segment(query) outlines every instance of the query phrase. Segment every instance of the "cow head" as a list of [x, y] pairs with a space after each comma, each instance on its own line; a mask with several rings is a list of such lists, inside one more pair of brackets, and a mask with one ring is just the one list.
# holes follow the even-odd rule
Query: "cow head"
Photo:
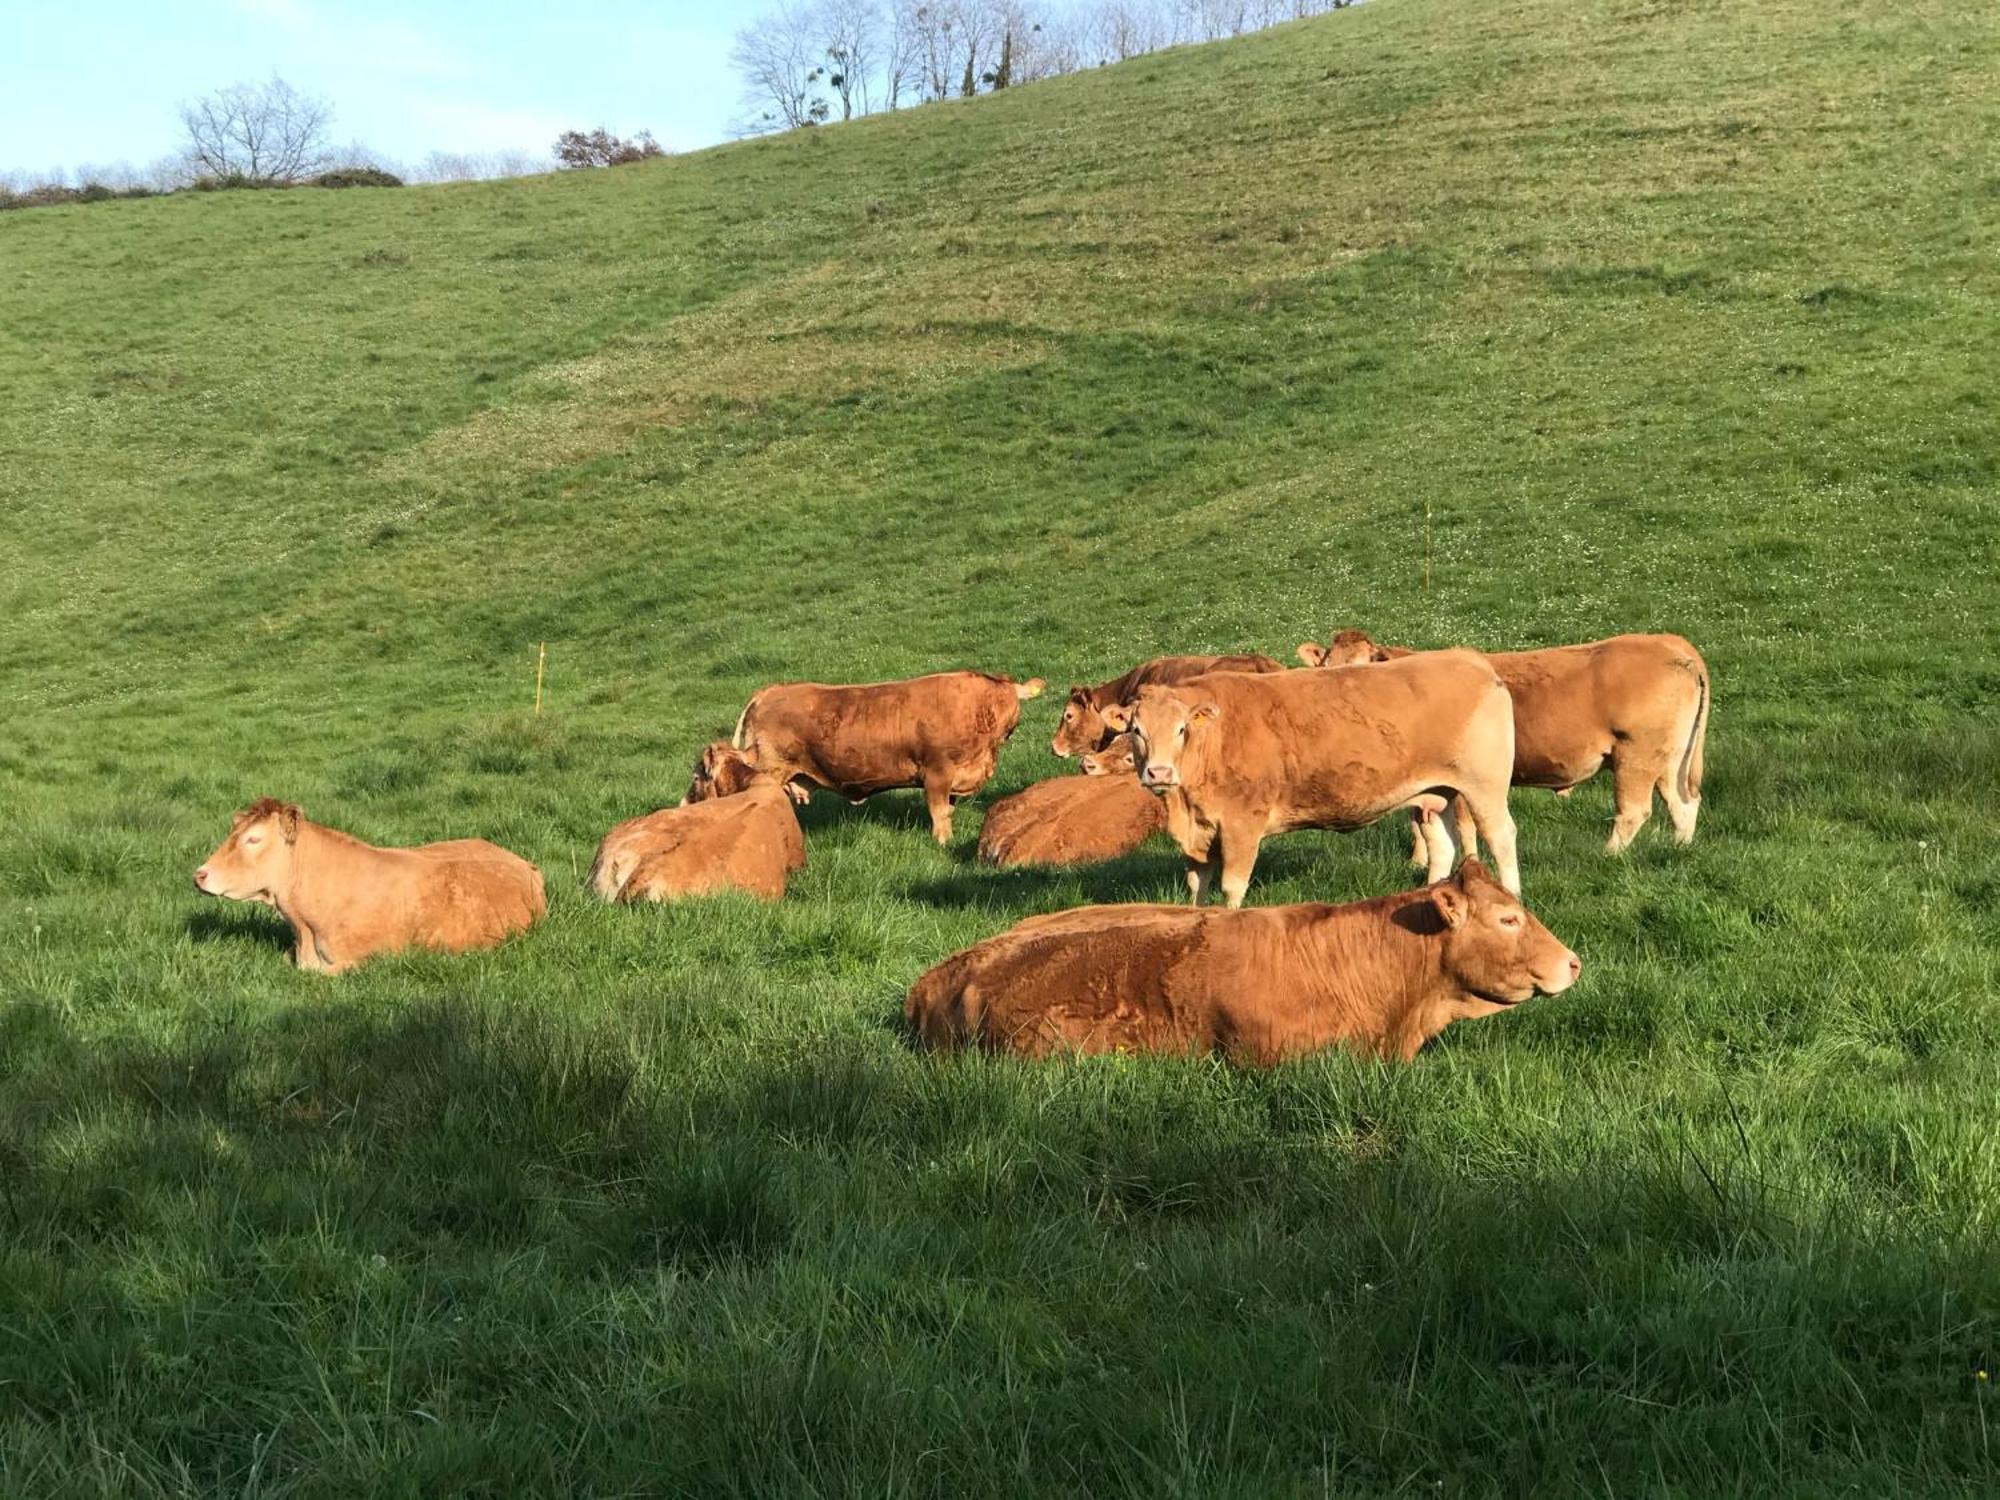
[[683, 800], [683, 805], [734, 795], [745, 790], [766, 775], [756, 765], [749, 754], [733, 747], [729, 742], [717, 740], [705, 747], [695, 766], [690, 788]]
[[1363, 630], [1347, 629], [1336, 633], [1325, 647], [1312, 642], [1300, 643], [1296, 655], [1307, 667], [1335, 667], [1387, 661], [1391, 659], [1390, 651], [1376, 643]]
[[1204, 697], [1192, 699], [1171, 688], [1150, 686], [1142, 688], [1134, 702], [1119, 709], [1116, 719], [1107, 713], [1107, 722], [1120, 731], [1129, 730], [1133, 740], [1133, 753], [1142, 784], [1149, 790], [1163, 793], [1184, 780], [1184, 763], [1191, 743], [1211, 731], [1220, 718], [1220, 707]]
[[290, 872], [303, 815], [299, 806], [264, 797], [234, 815], [232, 832], [194, 873], [194, 883], [201, 892], [230, 899], [274, 902], [274, 893], [289, 885]]
[[1098, 750], [1108, 742], [1114, 732], [1107, 723], [1105, 712], [1095, 702], [1089, 688], [1078, 685], [1071, 688], [1051, 744], [1052, 751], [1059, 757], [1068, 758], [1081, 752]]
[[1127, 732], [1112, 737], [1102, 749], [1085, 753], [1078, 760], [1084, 774], [1092, 776], [1135, 774], [1138, 769], [1134, 738]]
[[1476, 860], [1466, 860], [1455, 877], [1432, 885], [1427, 893], [1444, 930], [1443, 968], [1445, 975], [1480, 1000], [1496, 1007], [1510, 1006], [1536, 995], [1554, 995], [1568, 988], [1581, 974], [1581, 960], [1548, 930], [1532, 913]]

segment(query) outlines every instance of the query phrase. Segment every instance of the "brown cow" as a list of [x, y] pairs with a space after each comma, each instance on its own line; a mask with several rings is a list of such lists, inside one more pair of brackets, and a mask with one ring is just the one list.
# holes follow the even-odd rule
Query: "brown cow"
[[265, 797], [235, 815], [232, 833], [194, 874], [195, 887], [207, 894], [271, 905], [292, 925], [295, 963], [302, 969], [332, 974], [379, 954], [415, 947], [458, 953], [491, 946], [532, 925], [545, 911], [542, 876], [530, 862], [485, 840], [465, 839], [406, 848], [380, 848], [307, 820], [298, 806]]
[[607, 902], [668, 901], [735, 888], [772, 902], [783, 897], [790, 873], [806, 865], [805, 843], [786, 787], [776, 776], [760, 772], [724, 741], [705, 748], [684, 803], [617, 824], [600, 844], [588, 878], [592, 889]]
[[978, 848], [979, 858], [998, 866], [1083, 864], [1113, 859], [1137, 849], [1151, 834], [1167, 826], [1162, 800], [1142, 788], [1135, 773], [1068, 775], [1044, 780], [993, 804], [984, 817]]
[[1166, 656], [1152, 659], [1097, 687], [1073, 686], [1050, 747], [1058, 757], [1067, 758], [1076, 753], [1103, 749], [1117, 732], [1105, 721], [1104, 709], [1129, 703], [1144, 685], [1172, 685], [1213, 672], [1275, 673], [1286, 670], [1281, 663], [1260, 654], [1214, 656], [1196, 655]]
[[1467, 861], [1454, 878], [1422, 889], [1346, 905], [1307, 904], [1239, 911], [1144, 905], [1084, 907], [1032, 918], [945, 960], [922, 976], [908, 993], [904, 1016], [915, 1038], [933, 1047], [969, 1045], [1035, 1057], [1064, 1052], [1149, 1051], [1183, 1054], [1216, 1052], [1266, 1065], [1338, 1043], [1405, 1062], [1452, 1021], [1492, 1015], [1532, 996], [1560, 994], [1580, 976], [1581, 961], [1475, 861]]
[[[1711, 698], [1708, 669], [1698, 651], [1683, 637], [1663, 634], [1619, 636], [1580, 645], [1526, 651], [1484, 653], [1513, 698], [1516, 727], [1514, 785], [1551, 788], [1562, 795], [1609, 764], [1613, 771], [1616, 817], [1605, 851], [1614, 854], [1627, 847], [1649, 817], [1656, 788], [1665, 802], [1678, 844], [1692, 842], [1699, 811], [1705, 740]], [[1313, 665], [1398, 660], [1413, 654], [1406, 648], [1379, 646], [1359, 630], [1344, 630], [1325, 648], [1302, 643], [1299, 657]], [[1476, 848], [1476, 831], [1460, 825], [1469, 852]]]
[[1134, 738], [1129, 731], [1115, 735], [1102, 749], [1086, 752], [1078, 757], [1079, 767], [1084, 774], [1090, 776], [1103, 776], [1129, 774], [1136, 776], [1139, 770]]
[[922, 786], [936, 839], [942, 845], [952, 838], [952, 800], [978, 792], [994, 774], [1000, 749], [1018, 726], [1021, 701], [1037, 696], [1044, 687], [1039, 678], [1018, 685], [1007, 677], [958, 670], [898, 681], [862, 685], [777, 684], [755, 693], [739, 718], [732, 742], [758, 768], [794, 785], [797, 801], [806, 800], [805, 783], [821, 785], [857, 803], [883, 790]]
[[[1513, 706], [1493, 670], [1474, 652], [1427, 653], [1398, 663], [1276, 675], [1214, 674], [1171, 688], [1143, 687], [1129, 709], [1112, 709], [1113, 723], [1134, 732], [1143, 784], [1181, 802], [1169, 823], [1188, 858], [1190, 894], [1199, 905], [1219, 867], [1227, 904], [1240, 906], [1263, 837], [1308, 826], [1351, 831], [1401, 807], [1443, 807], [1437, 798], [1464, 798], [1487, 831], [1504, 885], [1518, 893], [1519, 877], [1506, 794], [1513, 757]], [[1427, 820], [1445, 834], [1430, 841], [1430, 879], [1447, 876], [1455, 860], [1448, 815]]]

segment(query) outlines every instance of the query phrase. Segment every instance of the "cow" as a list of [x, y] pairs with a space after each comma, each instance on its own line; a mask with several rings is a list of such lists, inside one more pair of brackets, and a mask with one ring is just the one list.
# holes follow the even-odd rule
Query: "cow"
[[[1513, 707], [1494, 670], [1472, 651], [1430, 653], [1384, 665], [1262, 675], [1217, 673], [1171, 687], [1143, 687], [1131, 705], [1110, 710], [1113, 727], [1134, 733], [1143, 784], [1180, 805], [1169, 809], [1169, 824], [1188, 859], [1188, 886], [1195, 905], [1202, 903], [1217, 872], [1229, 906], [1240, 906], [1263, 837], [1310, 826], [1351, 831], [1399, 808], [1442, 808], [1458, 797], [1469, 803], [1490, 841], [1501, 880], [1511, 892], [1520, 888], [1507, 790], [1513, 755]], [[1443, 879], [1456, 861], [1449, 816], [1430, 816], [1425, 825], [1443, 833], [1429, 840], [1429, 879]]]
[[1260, 654], [1221, 655], [1179, 655], [1154, 658], [1096, 687], [1073, 685], [1051, 744], [1052, 753], [1066, 759], [1079, 753], [1103, 749], [1117, 732], [1105, 721], [1104, 710], [1130, 702], [1143, 685], [1171, 685], [1213, 672], [1278, 673], [1286, 670], [1281, 663]]
[[606, 902], [669, 901], [734, 888], [771, 902], [783, 898], [790, 874], [807, 863], [804, 841], [788, 790], [777, 776], [759, 771], [724, 741], [706, 746], [682, 804], [619, 823], [601, 841], [588, 877], [590, 888]]
[[1078, 758], [1079, 769], [1087, 776], [1105, 776], [1125, 774], [1137, 775], [1138, 766], [1133, 738], [1129, 731], [1115, 735], [1102, 749], [1083, 753]]
[[806, 801], [808, 784], [825, 787], [857, 804], [883, 790], [922, 787], [936, 840], [941, 845], [951, 842], [953, 800], [978, 792], [995, 773], [999, 751], [1018, 726], [1021, 703], [1044, 690], [1040, 678], [1017, 684], [1011, 678], [968, 670], [866, 685], [776, 684], [757, 691], [743, 710], [730, 743], [755, 767], [791, 784], [796, 801]]
[[533, 864], [486, 840], [464, 839], [405, 848], [375, 847], [343, 832], [310, 822], [297, 805], [266, 797], [235, 814], [231, 834], [194, 873], [194, 886], [205, 894], [272, 905], [293, 928], [295, 965], [304, 970], [335, 975], [372, 956], [421, 947], [453, 954], [489, 947], [535, 923], [546, 911], [542, 876]]
[[914, 1041], [935, 1048], [968, 1046], [1038, 1058], [1073, 1052], [1215, 1053], [1264, 1066], [1335, 1044], [1406, 1062], [1451, 1022], [1496, 1014], [1536, 995], [1559, 995], [1580, 977], [1581, 961], [1476, 861], [1467, 861], [1453, 878], [1415, 890], [1346, 905], [1306, 904], [1247, 910], [1192, 909], [1166, 905], [1087, 906], [1031, 918], [943, 961], [919, 978], [907, 994], [905, 1020]]
[[997, 866], [1082, 864], [1113, 859], [1133, 851], [1166, 824], [1163, 801], [1140, 786], [1136, 773], [1130, 772], [1056, 776], [992, 804], [981, 827], [978, 857]]
[[[1650, 817], [1655, 789], [1666, 805], [1677, 844], [1693, 840], [1698, 813], [1711, 694], [1707, 664], [1693, 645], [1677, 634], [1623, 635], [1580, 645], [1524, 651], [1484, 653], [1513, 698], [1516, 728], [1513, 785], [1549, 788], [1563, 795], [1608, 765], [1612, 768], [1616, 814], [1605, 852], [1615, 854], [1626, 848]], [[1343, 630], [1325, 647], [1303, 642], [1298, 655], [1310, 665], [1398, 661], [1414, 654], [1407, 648], [1377, 645], [1361, 630]], [[1460, 826], [1468, 852], [1476, 851], [1476, 827]]]

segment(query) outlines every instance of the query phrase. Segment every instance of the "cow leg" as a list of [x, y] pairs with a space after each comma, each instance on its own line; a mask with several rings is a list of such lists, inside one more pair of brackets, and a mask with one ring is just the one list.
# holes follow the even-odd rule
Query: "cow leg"
[[923, 786], [932, 825], [933, 837], [940, 846], [948, 845], [952, 837], [952, 803], [950, 795], [951, 777], [948, 771], [941, 773], [935, 772], [927, 774]]
[[1700, 805], [1699, 794], [1688, 800], [1680, 796], [1677, 776], [1671, 766], [1657, 781], [1657, 788], [1665, 805], [1672, 824], [1675, 842], [1683, 846], [1693, 841]]
[[1468, 806], [1477, 829], [1484, 834], [1490, 849], [1495, 872], [1505, 888], [1518, 897], [1521, 889], [1516, 846], [1516, 830], [1508, 805], [1506, 784], [1496, 788], [1461, 789], [1460, 800]]
[[1241, 908], [1261, 842], [1261, 835], [1247, 831], [1250, 825], [1238, 825], [1235, 833], [1223, 830], [1220, 842], [1221, 882], [1227, 908]]
[[1629, 845], [1649, 818], [1654, 787], [1670, 774], [1668, 768], [1630, 753], [1617, 759], [1613, 766], [1616, 815], [1605, 853], [1618, 854]]
[[1423, 808], [1413, 806], [1410, 810], [1412, 841], [1409, 863], [1415, 868], [1425, 868], [1429, 862], [1429, 847], [1430, 841], [1426, 825], [1428, 816]]
[[1217, 846], [1218, 832], [1214, 827], [1197, 824], [1190, 819], [1182, 846], [1187, 863], [1186, 881], [1190, 896], [1190, 904], [1199, 907], [1204, 903], [1220, 867], [1220, 858]]
[[1442, 811], [1426, 819], [1427, 847], [1426, 881], [1433, 884], [1449, 877], [1455, 868], [1458, 860], [1455, 829], [1462, 826], [1458, 814], [1462, 806], [1462, 799], [1454, 795]]

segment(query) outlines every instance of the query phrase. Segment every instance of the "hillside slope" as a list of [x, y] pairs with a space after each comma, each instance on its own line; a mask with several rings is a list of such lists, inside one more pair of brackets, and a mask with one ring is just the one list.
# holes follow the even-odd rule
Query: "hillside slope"
[[[396, 191], [189, 195], [0, 217], [0, 893], [0, 1490], [340, 1494], [368, 1489], [1241, 1493], [1958, 1491], [1991, 1475], [2000, 1294], [1991, 1080], [2000, 1072], [2000, 505], [2000, 14], [1964, 4], [1376, 0], [1341, 15], [1018, 90], [596, 174]], [[1608, 793], [1518, 799], [1528, 897], [1587, 964], [1572, 995], [1452, 1034], [1404, 1071], [1332, 1056], [1261, 1075], [1121, 1059], [1032, 1069], [911, 1057], [892, 1026], [903, 989], [929, 962], [1034, 910], [1178, 894], [1164, 847], [1081, 875], [993, 874], [927, 844], [907, 798], [808, 813], [809, 866], [786, 905], [601, 911], [575, 881], [611, 821], [679, 797], [695, 753], [766, 680], [879, 678], [955, 665], [1093, 681], [1161, 650], [1290, 648], [1348, 623], [1411, 644], [1531, 645], [1670, 628], [1702, 644], [1718, 687], [1701, 841], [1601, 861]], [[382, 843], [478, 832], [530, 853], [551, 877], [547, 927], [479, 960], [397, 959], [329, 985], [288, 970], [264, 914], [201, 902], [186, 877], [241, 804], [269, 792]], [[1392, 828], [1274, 844], [1252, 900], [1352, 899], [1406, 879]], [[1047, 705], [1031, 705], [994, 791], [1052, 772]], [[545, 641], [548, 712], [527, 714]]]

